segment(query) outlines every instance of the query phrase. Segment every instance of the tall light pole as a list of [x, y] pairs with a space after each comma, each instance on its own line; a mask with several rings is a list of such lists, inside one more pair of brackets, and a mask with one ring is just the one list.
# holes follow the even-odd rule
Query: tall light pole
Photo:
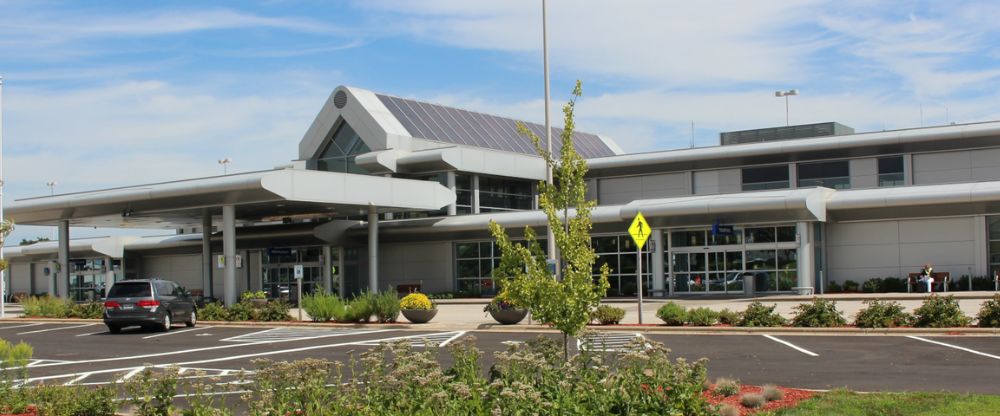
[[[547, 152], [554, 163], [554, 158], [552, 155], [552, 136], [550, 112], [550, 84], [548, 62], [547, 33], [547, 4], [546, 0], [542, 0], [543, 36], [543, 60], [544, 82], [545, 129]], [[556, 263], [556, 273], [558, 276], [559, 270], [559, 263], [556, 259], [556, 244], [551, 224], [547, 228], [547, 250], [548, 258]], [[546, 182], [550, 186], [554, 183], [553, 176], [553, 167], [547, 164], [546, 173]]]
[[786, 91], [775, 91], [775, 97], [785, 97], [786, 117], [786, 126], [789, 126], [789, 104], [788, 97], [798, 95], [798, 89], [793, 89]]
[[224, 175], [227, 175], [227, 171], [228, 165], [233, 162], [230, 158], [226, 157], [225, 158], [218, 160], [218, 163], [223, 166], [224, 170]]
[[[3, 93], [3, 79], [0, 75], [0, 222], [5, 221], [5, 217], [3, 215], [3, 165], [2, 161], [3, 125], [3, 105], [2, 101]], [[7, 287], [6, 282], [6, 274], [4, 270], [0, 268], [0, 318], [5, 317], [5, 308]], [[0, 244], [0, 264], [4, 258], [2, 244]]]
[[54, 180], [46, 182], [46, 186], [50, 188], [50, 196], [53, 196], [54, 194], [54, 189], [57, 184], [59, 184], [55, 181]]

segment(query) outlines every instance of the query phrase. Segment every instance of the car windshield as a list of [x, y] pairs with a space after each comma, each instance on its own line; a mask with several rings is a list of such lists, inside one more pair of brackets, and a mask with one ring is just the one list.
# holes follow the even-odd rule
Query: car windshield
[[151, 288], [149, 282], [120, 282], [115, 284], [111, 289], [108, 296], [110, 298], [133, 297], [147, 297], [151, 296]]

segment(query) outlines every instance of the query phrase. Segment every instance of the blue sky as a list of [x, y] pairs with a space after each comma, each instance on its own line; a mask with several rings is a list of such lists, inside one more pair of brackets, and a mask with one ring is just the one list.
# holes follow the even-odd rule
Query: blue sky
[[[230, 171], [264, 170], [295, 158], [296, 144], [330, 92], [341, 84], [535, 121], [542, 121], [541, 1], [405, 0], [216, 2], [186, 1], [79, 2], [0, 0], [0, 76], [4, 76], [4, 166], [6, 200], [48, 194], [47, 181], [56, 180], [58, 193], [218, 174], [218, 158], [231, 157]], [[695, 146], [716, 145], [719, 132], [784, 124], [784, 100], [774, 97], [774, 90], [798, 88], [802, 95], [791, 98], [791, 123], [837, 121], [865, 131], [1000, 119], [1000, 48], [1000, 3], [993, 1], [714, 1], [708, 2], [551, 0], [548, 5], [553, 97], [557, 105], [566, 99], [576, 78], [585, 83], [578, 110], [578, 128], [612, 137], [629, 153], [691, 146], [693, 121]], [[20, 227], [10, 241], [52, 234], [46, 228]], [[105, 230], [86, 230], [73, 235], [110, 234]]]

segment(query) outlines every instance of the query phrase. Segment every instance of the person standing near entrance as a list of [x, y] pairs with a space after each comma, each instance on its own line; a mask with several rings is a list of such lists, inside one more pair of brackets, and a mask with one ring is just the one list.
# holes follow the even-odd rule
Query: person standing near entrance
[[933, 275], [933, 268], [932, 264], [928, 263], [923, 266], [920, 277], [919, 282], [926, 283], [926, 289], [927, 293], [931, 293], [934, 280]]

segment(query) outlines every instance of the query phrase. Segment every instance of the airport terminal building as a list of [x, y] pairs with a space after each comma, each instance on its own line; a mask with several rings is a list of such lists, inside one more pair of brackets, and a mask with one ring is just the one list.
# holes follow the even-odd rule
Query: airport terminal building
[[[537, 208], [537, 182], [545, 179], [545, 165], [528, 139], [517, 133], [515, 120], [347, 87], [336, 88], [298, 144], [298, 159], [276, 169], [24, 199], [7, 206], [7, 215], [19, 224], [58, 226], [59, 240], [3, 249], [12, 266], [6, 276], [11, 294], [54, 294], [80, 300], [97, 299], [112, 282], [123, 279], [157, 277], [176, 281], [194, 291], [233, 302], [242, 291], [263, 290], [275, 297], [301, 279], [304, 292], [327, 288], [345, 294], [374, 289], [418, 287], [423, 291], [490, 295], [494, 289], [490, 275], [499, 258], [486, 227], [491, 219], [515, 233], [529, 225], [544, 233], [545, 217]], [[600, 205], [593, 211], [593, 245], [601, 262], [612, 266], [610, 297], [636, 294], [636, 251], [625, 229], [639, 211], [655, 230], [643, 255], [645, 291], [664, 296], [744, 293], [743, 280], [732, 277], [750, 273], [756, 294], [821, 290], [827, 282], [860, 281], [875, 277], [904, 277], [929, 262], [954, 276], [994, 276], [1000, 269], [1000, 121], [864, 133], [834, 122], [722, 133], [719, 146], [626, 154], [609, 138], [576, 131], [573, 143], [589, 163], [588, 188]], [[165, 230], [161, 236], [71, 239], [70, 227], [124, 227]], [[542, 138], [543, 126], [525, 123]]]

